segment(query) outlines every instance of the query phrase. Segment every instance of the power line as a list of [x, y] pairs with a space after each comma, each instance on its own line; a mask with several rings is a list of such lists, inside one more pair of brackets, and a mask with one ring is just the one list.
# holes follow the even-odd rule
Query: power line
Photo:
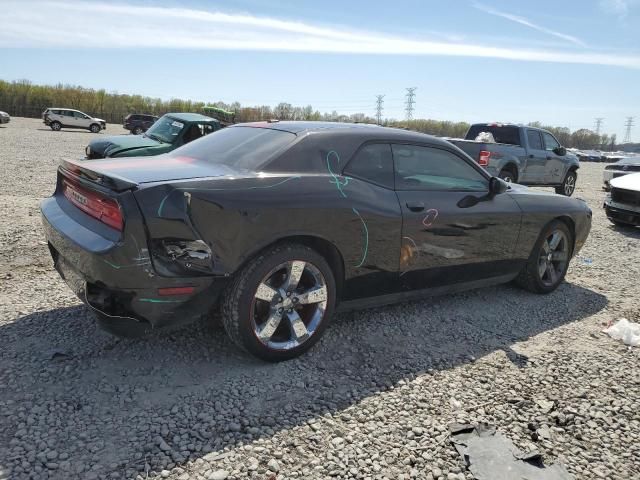
[[407, 91], [405, 104], [406, 106], [405, 110], [406, 114], [406, 120], [408, 121], [413, 119], [413, 115], [415, 99], [415, 91], [418, 87], [412, 87], [410, 88], [406, 88], [406, 92]]
[[381, 124], [383, 108], [383, 100], [385, 95], [376, 95], [376, 114], [377, 124], [379, 125]]
[[629, 116], [631, 117], [626, 117], [626, 121], [624, 126], [626, 127], [626, 131], [625, 136], [623, 143], [630, 143], [631, 141], [631, 129], [634, 125], [634, 117]]
[[601, 129], [602, 124], [604, 120], [605, 119], [601, 117], [597, 117], [595, 120], [595, 124], [596, 134], [599, 135], [600, 135]]

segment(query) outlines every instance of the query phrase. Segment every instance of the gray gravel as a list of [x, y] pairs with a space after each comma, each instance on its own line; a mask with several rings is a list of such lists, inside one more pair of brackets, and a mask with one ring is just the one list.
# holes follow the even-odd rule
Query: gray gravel
[[[263, 364], [236, 350], [216, 326], [199, 325], [138, 340], [119, 340], [98, 330], [89, 314], [53, 271], [40, 226], [38, 201], [52, 192], [58, 160], [80, 156], [92, 133], [81, 131], [50, 132], [39, 120], [15, 118], [0, 130], [0, 215], [0, 448], [0, 479], [146, 478], [197, 479], [283, 479], [348, 478], [371, 479], [471, 479], [448, 439], [447, 426], [453, 422], [486, 422], [494, 424], [522, 450], [538, 448], [548, 462], [562, 461], [577, 478], [640, 479], [640, 382], [638, 349], [630, 349], [600, 333], [604, 325], [622, 316], [639, 321], [640, 232], [613, 228], [602, 214], [601, 164], [583, 164], [576, 193], [586, 199], [594, 210], [594, 226], [586, 247], [572, 264], [565, 284], [552, 294], [539, 297], [508, 285], [339, 316], [320, 343], [304, 357], [279, 365]], [[107, 133], [123, 133], [119, 126], [109, 125]]]

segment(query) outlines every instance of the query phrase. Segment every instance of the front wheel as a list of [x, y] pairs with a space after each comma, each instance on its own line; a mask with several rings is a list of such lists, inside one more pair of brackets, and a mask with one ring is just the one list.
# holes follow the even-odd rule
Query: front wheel
[[135, 135], [139, 135], [143, 133], [143, 129], [142, 128], [138, 126], [139, 127], [135, 127], [132, 132]]
[[556, 193], [566, 196], [570, 197], [574, 193], [576, 184], [577, 177], [577, 173], [574, 171], [569, 171], [565, 177], [562, 184], [555, 188]]
[[282, 361], [296, 357], [307, 351], [319, 340], [330, 320], [335, 305], [336, 291], [334, 275], [326, 260], [320, 254], [308, 247], [298, 244], [282, 244], [267, 250], [242, 269], [231, 284], [222, 305], [222, 313], [225, 330], [233, 342], [255, 356], [268, 361]]
[[91, 124], [90, 127], [90, 131], [93, 133], [98, 133], [102, 130], [101, 129], [100, 125], [96, 124]]
[[556, 289], [563, 280], [567, 271], [573, 248], [573, 236], [565, 223], [558, 220], [554, 220], [544, 228], [534, 247], [526, 264], [516, 279], [516, 283], [524, 289], [537, 293], [549, 293]]

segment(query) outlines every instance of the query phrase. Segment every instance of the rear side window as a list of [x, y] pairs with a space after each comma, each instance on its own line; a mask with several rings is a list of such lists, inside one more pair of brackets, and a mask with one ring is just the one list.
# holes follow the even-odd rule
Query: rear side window
[[356, 178], [371, 182], [388, 188], [393, 189], [394, 184], [393, 163], [391, 148], [390, 144], [369, 144], [362, 147], [351, 160], [344, 171], [344, 175], [350, 175]]
[[474, 140], [482, 133], [490, 133], [493, 137], [496, 143], [510, 144], [519, 146], [521, 143], [520, 141], [519, 128], [514, 126], [484, 125], [472, 125], [464, 139], [470, 140]]
[[533, 149], [542, 150], [544, 149], [542, 143], [541, 137], [540, 136], [540, 132], [539, 132], [535, 130], [527, 130], [527, 136], [528, 140], [529, 148]]
[[282, 150], [296, 139], [296, 135], [292, 133], [273, 129], [249, 127], [229, 127], [210, 134], [200, 140], [174, 150], [173, 155], [184, 156], [207, 161], [217, 164], [222, 164], [241, 169], [256, 170], [263, 165], [275, 154]]

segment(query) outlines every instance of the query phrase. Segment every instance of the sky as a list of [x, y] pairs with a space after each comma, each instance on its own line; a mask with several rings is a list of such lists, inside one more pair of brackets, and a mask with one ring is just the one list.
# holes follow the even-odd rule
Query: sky
[[203, 101], [239, 102], [244, 105], [272, 105], [284, 102], [330, 112], [375, 114], [375, 95], [385, 95], [383, 117], [404, 119], [406, 87], [416, 87], [414, 118], [477, 122], [495, 121], [525, 123], [533, 121], [572, 128], [594, 128], [596, 117], [604, 118], [602, 132], [624, 138], [626, 117], [636, 116], [631, 141], [640, 141], [640, 0], [542, 0], [520, 1], [494, 0], [231, 0], [0, 0], [0, 80], [26, 79], [42, 84], [66, 83], [167, 99], [174, 97]]

